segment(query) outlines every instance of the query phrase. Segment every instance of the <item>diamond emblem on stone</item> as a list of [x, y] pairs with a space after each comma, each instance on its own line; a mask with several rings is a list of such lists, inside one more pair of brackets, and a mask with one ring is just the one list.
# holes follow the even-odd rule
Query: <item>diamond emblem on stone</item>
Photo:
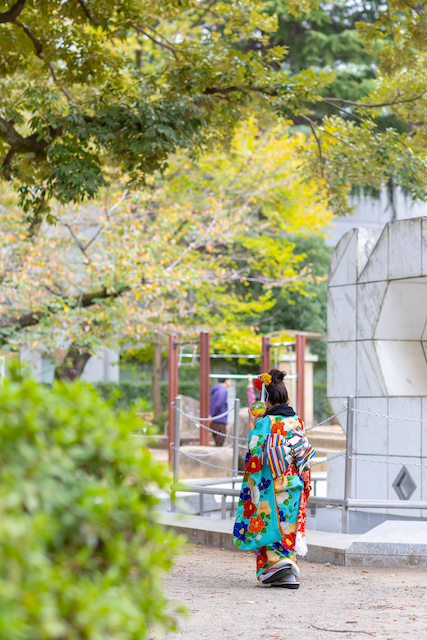
[[392, 485], [398, 495], [399, 499], [404, 500], [409, 500], [412, 495], [417, 487], [406, 466], [403, 465]]

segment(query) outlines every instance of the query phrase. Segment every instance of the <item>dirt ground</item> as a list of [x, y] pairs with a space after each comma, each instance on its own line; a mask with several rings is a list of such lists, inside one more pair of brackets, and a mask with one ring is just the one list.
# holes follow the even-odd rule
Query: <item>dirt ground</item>
[[281, 639], [322, 640], [352, 637], [362, 638], [372, 637], [381, 640], [427, 640], [427, 569], [366, 569], [312, 564], [302, 561], [300, 587], [297, 591], [261, 586], [255, 578], [254, 557], [251, 553], [223, 550], [201, 546], [187, 545], [183, 554], [177, 558], [175, 569], [165, 580], [165, 589], [172, 603], [185, 603], [190, 611], [189, 618], [179, 618], [179, 632], [167, 635], [168, 640], [223, 640], [277, 638]]

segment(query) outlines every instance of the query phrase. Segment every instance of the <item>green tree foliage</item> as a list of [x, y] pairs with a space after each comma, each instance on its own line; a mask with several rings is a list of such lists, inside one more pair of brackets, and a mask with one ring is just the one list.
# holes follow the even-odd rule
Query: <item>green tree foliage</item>
[[[320, 71], [329, 72], [334, 71], [334, 79], [325, 90], [325, 95], [354, 101], [360, 99], [370, 91], [376, 71], [376, 64], [373, 55], [367, 52], [358, 36], [356, 25], [360, 22], [372, 22], [377, 19], [379, 3], [373, 2], [348, 2], [344, 0], [336, 0], [332, 2], [320, 2], [318, 7], [304, 15], [292, 16], [287, 9], [287, 3], [283, 0], [270, 0], [268, 4], [270, 12], [278, 16], [278, 28], [271, 38], [271, 45], [287, 47], [286, 66], [294, 73], [298, 73], [305, 69], [311, 69], [316, 73]], [[317, 120], [327, 114], [336, 113], [337, 107], [322, 102], [315, 105], [315, 119]]]
[[56, 384], [51, 391], [29, 380], [20, 383], [6, 380], [0, 391], [0, 638], [10, 640], [87, 639], [136, 640], [146, 638], [149, 625], [174, 626], [166, 611], [160, 581], [161, 574], [169, 568], [177, 540], [156, 522], [154, 488], [167, 486], [168, 480], [163, 467], [155, 462], [146, 448], [137, 443], [132, 433], [142, 425], [134, 413], [116, 415], [89, 386]]
[[303, 290], [289, 290], [286, 297], [282, 297], [279, 291], [274, 291], [275, 305], [263, 313], [258, 323], [262, 328], [263, 333], [267, 333], [285, 329], [308, 331], [326, 334], [327, 279], [331, 250], [323, 237], [307, 235], [294, 238], [295, 250], [302, 256], [301, 267], [306, 268], [312, 277]]
[[426, 2], [413, 5], [403, 0], [395, 0], [377, 5], [374, 20], [357, 23], [358, 38], [367, 53], [374, 57], [377, 72], [366, 97], [357, 100], [325, 97], [324, 102], [339, 108], [340, 115], [333, 115], [323, 119], [321, 127], [315, 128], [317, 147], [315, 165], [320, 159], [321, 173], [325, 178], [336, 209], [346, 210], [343, 198], [346, 185], [366, 185], [377, 190], [386, 182], [392, 180], [394, 185], [407, 190], [413, 198], [425, 200], [427, 196], [426, 167], [426, 107], [427, 83], [425, 71], [427, 32], [425, 17]]
[[[93, 0], [39, 0], [16, 0], [16, 4], [4, 3], [0, 17], [0, 145], [2, 177], [15, 183], [25, 209], [40, 214], [47, 209], [52, 195], [62, 203], [96, 197], [102, 187], [114, 177], [133, 187], [144, 182], [151, 173], [165, 168], [170, 153], [185, 149], [194, 154], [230, 138], [235, 127], [251, 113], [266, 122], [277, 116], [310, 126], [313, 136], [313, 145], [306, 170], [325, 187], [336, 213], [348, 212], [347, 197], [351, 185], [366, 185], [377, 189], [393, 175], [394, 184], [408, 189], [415, 198], [427, 198], [425, 139], [427, 135], [425, 62], [427, 35], [424, 1], [414, 5], [404, 0], [365, 5], [353, 0], [321, 6], [310, 0], [273, 5], [273, 10], [287, 9], [286, 20], [306, 12], [302, 50], [311, 64], [303, 66], [295, 44], [289, 55], [283, 46], [273, 46], [271, 38], [277, 31], [277, 14], [267, 15], [268, 5], [260, 0], [243, 0], [239, 4], [213, 0], [162, 0], [158, 3], [109, 0], [101, 5]], [[353, 55], [361, 81], [348, 75]], [[365, 63], [371, 56], [374, 61], [374, 79]], [[338, 62], [341, 55], [345, 59], [345, 83]], [[359, 15], [357, 42], [352, 28]], [[333, 107], [337, 114], [318, 119]], [[324, 55], [315, 55], [321, 46]]]
[[[213, 24], [211, 18], [212, 2], [200, 3], [195, 0], [125, 1], [109, 0], [100, 4], [91, 0], [43, 0], [39, 2], [17, 0], [15, 4], [4, 3], [0, 18], [0, 151], [3, 155], [2, 173], [4, 178], [14, 181], [19, 188], [24, 206], [41, 213], [52, 195], [64, 203], [81, 201], [85, 197], [93, 198], [109, 179], [109, 172], [116, 170], [129, 186], [140, 185], [148, 175], [164, 167], [169, 154], [179, 149], [193, 149], [205, 145], [213, 138], [224, 138], [247, 113], [249, 104], [267, 100], [264, 88], [277, 93], [273, 86], [289, 79], [273, 73], [270, 62], [283, 52], [271, 49], [266, 56], [238, 51], [236, 44], [250, 37], [263, 41], [276, 27], [276, 19], [267, 15], [262, 0], [244, 0], [238, 4], [215, 3]], [[295, 94], [315, 96], [321, 78], [312, 77], [308, 85], [303, 79], [292, 81]]]
[[288, 234], [322, 233], [332, 217], [316, 184], [303, 181], [303, 166], [297, 151], [306, 144], [303, 134], [290, 136], [286, 129], [279, 127], [262, 131], [251, 120], [241, 127], [231, 141], [229, 150], [202, 155], [197, 162], [185, 156], [172, 156], [168, 173], [155, 176], [146, 188], [130, 194], [124, 191], [106, 192], [97, 206], [87, 205], [60, 210], [58, 223], [53, 227], [44, 222], [29, 232], [26, 219], [13, 194], [0, 207], [0, 218], [3, 234], [0, 240], [1, 269], [0, 336], [10, 350], [28, 346], [48, 352], [57, 364], [66, 361], [60, 376], [73, 378], [81, 373], [88, 358], [103, 346], [118, 347], [137, 343], [157, 330], [193, 331], [195, 325], [222, 328], [245, 324], [274, 303], [271, 288], [303, 287], [311, 275], [300, 267], [301, 258]]

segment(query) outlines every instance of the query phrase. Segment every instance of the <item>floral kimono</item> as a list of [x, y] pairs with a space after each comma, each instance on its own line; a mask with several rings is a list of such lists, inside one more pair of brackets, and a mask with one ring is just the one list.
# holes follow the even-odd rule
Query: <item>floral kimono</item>
[[267, 415], [256, 423], [249, 433], [245, 470], [233, 534], [236, 546], [242, 549], [257, 551], [257, 578], [281, 559], [288, 559], [293, 573], [298, 577], [300, 572], [297, 564], [296, 555], [305, 555], [307, 551], [305, 540], [306, 510], [307, 501], [311, 490], [311, 474], [308, 461], [316, 454], [304, 434], [304, 424], [298, 416], [286, 417], [275, 415]]

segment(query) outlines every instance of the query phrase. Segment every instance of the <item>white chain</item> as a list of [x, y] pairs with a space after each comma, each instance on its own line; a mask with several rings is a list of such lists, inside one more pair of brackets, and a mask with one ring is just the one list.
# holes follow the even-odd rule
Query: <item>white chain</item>
[[233, 443], [230, 443], [228, 446], [224, 447], [219, 447], [215, 448], [218, 450], [208, 453], [196, 453], [192, 452], [192, 455], [197, 457], [209, 457], [218, 453], [220, 449], [220, 451], [222, 451], [226, 450], [233, 446]]
[[[236, 439], [247, 443], [247, 438], [237, 437], [229, 434], [225, 434], [209, 427], [199, 422], [200, 419], [195, 418], [179, 409], [176, 410], [180, 413], [192, 421], [198, 428], [202, 428], [211, 432], [225, 437], [231, 439]], [[348, 409], [344, 406], [341, 410], [313, 426], [304, 430], [307, 432], [316, 429], [321, 425], [325, 423], [344, 412]], [[319, 430], [317, 431], [320, 433], [336, 434], [340, 434], [343, 432], [339, 431]], [[245, 446], [241, 448], [247, 448]]]
[[390, 416], [385, 414], [373, 413], [369, 411], [361, 410], [353, 408], [349, 410], [352, 411], [356, 413], [362, 413], [370, 415], [376, 417], [385, 418], [395, 420], [411, 421], [418, 422], [427, 422], [427, 420], [426, 419], [416, 418], [402, 417]]
[[341, 430], [335, 430], [319, 429], [316, 427], [312, 427], [308, 429], [306, 429], [306, 431], [310, 431], [314, 429], [316, 429], [316, 433], [320, 433], [332, 435], [345, 435], [343, 431]]
[[418, 463], [412, 463], [384, 460], [379, 459], [367, 458], [358, 455], [352, 454], [354, 455], [347, 456], [348, 458], [365, 461], [368, 462], [375, 462], [385, 464], [401, 465], [419, 467], [427, 467], [427, 464], [425, 465]]
[[346, 451], [342, 451], [337, 454], [328, 458], [328, 457], [324, 459], [320, 459], [318, 462], [310, 463], [310, 469], [315, 466], [320, 464], [327, 463], [332, 460], [342, 456], [345, 456]]
[[323, 420], [319, 422], [315, 425], [304, 430], [307, 432], [317, 428], [319, 426], [329, 421], [335, 417], [336, 417], [342, 413], [347, 411], [347, 406], [345, 403], [342, 408], [339, 411]]
[[[191, 454], [187, 452], [185, 452], [171, 445], [171, 448], [176, 451], [183, 455], [199, 462], [205, 465], [215, 468], [231, 472], [234, 472], [234, 470], [229, 468], [227, 468], [209, 463], [202, 460], [200, 460]], [[238, 470], [236, 471], [239, 473], [244, 474], [244, 471]]]
[[234, 411], [234, 407], [218, 415], [207, 418], [202, 418], [190, 415], [181, 410], [176, 407], [174, 402], [173, 401], [172, 405], [177, 411], [188, 418], [193, 421], [198, 420], [209, 420], [214, 421], [218, 418], [223, 417]]
[[206, 425], [200, 423], [198, 420], [187, 414], [178, 409], [179, 413], [180, 413], [190, 419], [198, 428], [202, 428], [209, 431], [209, 432], [217, 434], [230, 439], [236, 440], [240, 440], [246, 442], [247, 442], [247, 438], [243, 438], [236, 436], [231, 435], [215, 430], [211, 428]]

